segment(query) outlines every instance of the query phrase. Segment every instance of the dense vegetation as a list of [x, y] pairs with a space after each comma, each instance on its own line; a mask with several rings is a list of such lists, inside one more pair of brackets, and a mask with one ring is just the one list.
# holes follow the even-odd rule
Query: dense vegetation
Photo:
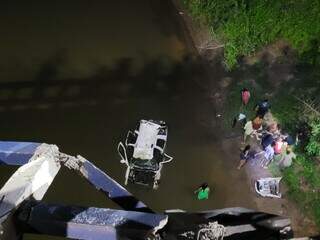
[[[296, 150], [297, 154], [297, 159], [293, 162], [293, 166], [287, 169], [283, 173], [284, 179], [286, 182], [289, 190], [289, 194], [293, 197], [304, 211], [314, 216], [316, 223], [320, 228], [320, 114], [318, 105], [314, 104], [310, 101], [306, 100], [297, 104], [299, 106], [299, 110], [295, 111], [297, 120], [292, 123], [300, 123], [300, 129], [305, 124], [304, 130], [307, 134], [307, 138], [297, 146]], [[279, 110], [277, 116], [282, 117], [286, 115]]]
[[311, 61], [320, 61], [319, 58], [315, 59], [314, 52], [320, 52], [319, 44], [320, 28], [320, 1], [316, 0], [183, 0], [184, 4], [195, 18], [209, 26], [216, 37], [225, 43], [225, 63], [230, 68], [237, 66], [237, 60], [240, 56], [249, 55], [261, 47], [279, 38], [285, 39], [302, 55], [312, 52], [312, 56], [308, 56]]
[[[294, 136], [301, 130], [305, 131], [306, 137], [296, 148], [297, 158], [291, 167], [280, 173], [283, 177], [288, 187], [289, 194], [300, 206], [306, 212], [311, 214], [320, 228], [320, 98], [320, 0], [183, 0], [186, 7], [194, 18], [208, 26], [214, 37], [224, 43], [224, 62], [229, 69], [237, 69], [230, 74], [240, 75], [249, 77], [237, 82], [233, 82], [229, 88], [225, 118], [230, 120], [239, 110], [239, 106], [233, 103], [239, 102], [239, 92], [244, 87], [250, 88], [252, 95], [248, 108], [242, 110], [250, 117], [254, 116], [253, 105], [268, 92], [272, 105], [272, 113], [286, 130]], [[251, 55], [260, 48], [274, 42], [279, 39], [285, 39], [297, 53], [298, 61], [296, 66], [294, 79], [289, 82], [284, 82], [280, 85], [275, 87], [267, 81], [267, 72], [263, 63], [257, 63], [249, 69], [245, 68], [246, 74], [237, 68], [239, 57]], [[255, 80], [254, 84], [247, 79], [251, 78]]]
[[[313, 102], [306, 97], [297, 102], [291, 99], [296, 105], [295, 109], [290, 110], [291, 116], [296, 118], [290, 122], [296, 124], [291, 131], [305, 131], [306, 138], [302, 140], [296, 148], [297, 157], [292, 166], [283, 172], [284, 179], [288, 187], [290, 196], [296, 201], [305, 212], [313, 215], [318, 226], [320, 227], [320, 114], [318, 104], [313, 104]], [[288, 121], [286, 111], [281, 110], [280, 108], [276, 108], [275, 115], [279, 118], [280, 122], [284, 122]], [[291, 97], [285, 96], [281, 98], [289, 98]]]

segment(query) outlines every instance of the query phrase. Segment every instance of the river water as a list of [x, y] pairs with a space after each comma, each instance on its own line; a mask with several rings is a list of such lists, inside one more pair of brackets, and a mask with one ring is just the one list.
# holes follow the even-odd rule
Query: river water
[[[163, 168], [161, 185], [156, 191], [139, 186], [129, 185], [128, 190], [154, 210], [161, 211], [178, 208], [193, 211], [237, 206], [255, 208], [246, 180], [245, 172], [236, 170], [239, 149], [223, 140], [219, 126], [210, 124], [216, 113], [208, 101], [206, 83], [222, 77], [220, 70], [213, 76], [207, 72], [205, 64], [196, 57], [189, 38], [178, 14], [169, 0], [151, 0], [87, 1], [83, 0], [55, 1], [6, 1], [0, 2], [0, 30], [2, 39], [0, 45], [0, 102], [0, 120], [2, 140], [15, 140], [43, 142], [57, 144], [62, 152], [82, 155], [95, 164], [120, 183], [124, 182], [125, 167], [120, 164], [116, 149], [117, 143], [124, 139], [127, 131], [133, 128], [140, 119], [164, 119], [169, 125], [167, 152], [175, 159]], [[118, 208], [73, 171], [62, 169], [44, 198], [46, 202], [91, 206]], [[201, 202], [196, 200], [193, 190], [203, 182], [208, 182], [212, 190], [209, 200]], [[1, 185], [13, 173], [14, 168], [1, 167]], [[28, 235], [26, 239], [43, 239], [43, 237]]]

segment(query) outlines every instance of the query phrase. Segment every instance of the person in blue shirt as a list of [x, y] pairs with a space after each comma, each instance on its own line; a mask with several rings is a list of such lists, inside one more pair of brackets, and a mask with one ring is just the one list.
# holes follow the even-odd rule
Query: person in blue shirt
[[256, 110], [256, 114], [257, 116], [261, 116], [263, 118], [265, 114], [269, 111], [270, 107], [270, 105], [268, 99], [266, 99], [257, 104], [255, 110]]

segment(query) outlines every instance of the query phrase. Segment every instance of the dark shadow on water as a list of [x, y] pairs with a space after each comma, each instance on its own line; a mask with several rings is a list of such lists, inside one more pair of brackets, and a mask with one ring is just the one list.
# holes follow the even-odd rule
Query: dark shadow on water
[[[125, 58], [118, 60], [116, 64], [111, 68], [104, 66], [98, 66], [95, 74], [85, 79], [57, 79], [59, 65], [63, 64], [64, 55], [63, 51], [58, 53], [46, 62], [42, 64], [34, 80], [30, 81], [0, 82], [0, 92], [4, 93], [0, 99], [0, 110], [4, 112], [17, 110], [44, 109], [59, 108], [67, 106], [92, 105], [107, 105], [115, 99], [122, 100], [133, 98], [150, 97], [163, 98], [164, 103], [170, 98], [178, 97], [182, 94], [199, 94], [199, 89], [192, 79], [206, 77], [200, 60], [185, 57], [182, 61], [177, 62], [171, 61], [168, 65], [168, 60], [158, 59], [145, 63], [143, 68], [136, 74], [132, 74], [133, 60], [129, 58]], [[187, 88], [189, 92], [184, 92]]]

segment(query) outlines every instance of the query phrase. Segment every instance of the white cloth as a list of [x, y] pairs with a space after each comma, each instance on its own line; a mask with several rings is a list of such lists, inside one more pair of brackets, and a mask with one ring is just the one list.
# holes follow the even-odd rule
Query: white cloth
[[238, 117], [238, 121], [244, 120], [246, 117], [246, 115], [242, 113], [239, 113]]
[[153, 151], [156, 144], [157, 138], [158, 133], [161, 126], [155, 123], [149, 122], [150, 121], [141, 120], [139, 128], [138, 135], [134, 150], [133, 157], [145, 160], [152, 159], [153, 157]]

